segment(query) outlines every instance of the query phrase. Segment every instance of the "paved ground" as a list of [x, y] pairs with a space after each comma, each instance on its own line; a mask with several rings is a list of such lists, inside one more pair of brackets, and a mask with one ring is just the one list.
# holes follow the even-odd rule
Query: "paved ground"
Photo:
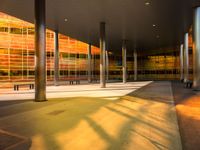
[[[159, 149], [174, 150], [180, 150], [182, 149], [177, 120], [176, 113], [173, 101], [172, 91], [170, 82], [142, 82], [138, 83], [130, 83], [123, 85], [118, 83], [108, 85], [109, 88], [103, 90], [92, 88], [89, 90], [85, 88], [78, 92], [74, 92], [76, 86], [71, 86], [69, 92], [64, 89], [65, 98], [53, 98], [46, 102], [40, 103], [36, 103], [32, 101], [24, 101], [20, 100], [14, 101], [4, 101], [0, 102], [0, 149], [8, 148], [21, 150], [25, 149], [38, 150], [57, 150], [61, 149], [74, 150], [133, 150], [155, 150]], [[63, 92], [57, 92], [58, 97]], [[65, 97], [67, 95], [71, 95], [69, 97]], [[5, 97], [5, 94], [1, 94]], [[48, 96], [51, 97], [50, 93]]]
[[184, 85], [178, 82], [173, 82], [172, 84], [174, 97], [176, 105], [176, 107], [178, 118], [179, 126], [184, 150], [200, 150], [200, 92], [196, 92], [191, 89], [188, 89], [184, 88]]
[[[58, 98], [63, 97], [61, 98], [68, 97], [102, 97], [109, 98], [109, 97], [113, 98], [126, 95], [129, 93], [134, 91], [152, 82], [130, 82], [125, 84], [121, 83], [111, 83], [107, 84], [107, 88], [104, 89], [100, 88], [100, 84], [91, 84], [71, 85], [51, 86], [47, 86], [47, 98]], [[13, 88], [5, 89], [0, 89], [0, 101], [9, 100], [17, 100], [34, 99], [34, 90], [29, 90], [29, 88], [27, 87], [23, 87], [18, 91], [14, 91]]]

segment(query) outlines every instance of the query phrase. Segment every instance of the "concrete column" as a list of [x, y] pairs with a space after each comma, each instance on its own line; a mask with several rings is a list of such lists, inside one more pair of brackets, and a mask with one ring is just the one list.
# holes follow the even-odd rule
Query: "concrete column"
[[189, 48], [188, 43], [189, 45], [188, 40], [188, 33], [185, 34], [184, 45], [184, 82], [187, 82], [189, 78], [189, 51], [188, 46]]
[[184, 48], [183, 44], [181, 44], [180, 49], [180, 80], [183, 81], [184, 79], [184, 70], [183, 65], [184, 67], [183, 54], [183, 46]]
[[54, 85], [57, 86], [60, 84], [58, 83], [59, 81], [59, 40], [58, 31], [55, 31], [54, 34]]
[[200, 7], [196, 7], [194, 13], [194, 25], [193, 29], [194, 34], [192, 35], [194, 35], [193, 40], [194, 38], [194, 45], [193, 43], [194, 47], [193, 55], [194, 57], [193, 62], [193, 66], [194, 74], [193, 72], [194, 78], [193, 85], [194, 89], [199, 90], [200, 88]]
[[137, 81], [137, 50], [135, 48], [134, 53], [134, 81]]
[[35, 45], [36, 59], [35, 78], [35, 101], [39, 102], [44, 101], [46, 101], [46, 23], [45, 4], [45, 0], [35, 0]]
[[126, 40], [123, 40], [122, 43], [122, 63], [123, 77], [123, 83], [126, 83], [127, 81], [127, 69], [126, 56], [126, 50], [127, 52], [126, 47]]
[[88, 83], [91, 83], [92, 79], [92, 70], [91, 57], [91, 45], [89, 42], [88, 49]]
[[106, 79], [108, 82], [109, 78], [109, 58], [108, 51], [106, 51]]
[[105, 43], [106, 45], [105, 38], [105, 24], [106, 23], [102, 22], [100, 24], [100, 52], [101, 50], [100, 55], [100, 82], [101, 88], [105, 88], [106, 87], [105, 72], [105, 46], [106, 48]]

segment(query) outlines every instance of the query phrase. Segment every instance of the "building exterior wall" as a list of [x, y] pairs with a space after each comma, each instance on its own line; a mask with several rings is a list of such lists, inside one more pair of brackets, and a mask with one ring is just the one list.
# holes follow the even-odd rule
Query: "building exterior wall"
[[[0, 81], [19, 81], [34, 80], [35, 60], [34, 35], [34, 25], [32, 24], [0, 12], [0, 74]], [[88, 44], [82, 42], [66, 36], [59, 34], [59, 53], [60, 61], [59, 59], [60, 80], [73, 77], [86, 78], [87, 72], [87, 58]], [[46, 30], [46, 42], [47, 80], [53, 80], [54, 70], [54, 32], [50, 30]], [[100, 52], [99, 48], [92, 46], [92, 62], [94, 66], [93, 68], [93, 72], [98, 72], [99, 59], [98, 61], [95, 56], [98, 56]]]

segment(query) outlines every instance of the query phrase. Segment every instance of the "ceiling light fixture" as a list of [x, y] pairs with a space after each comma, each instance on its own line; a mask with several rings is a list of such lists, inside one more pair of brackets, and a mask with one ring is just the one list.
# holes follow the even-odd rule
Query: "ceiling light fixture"
[[154, 25], [153, 23], [153, 27], [156, 27], [155, 23]]
[[65, 18], [64, 21], [67, 22], [69, 20]]
[[146, 6], [150, 5], [150, 2], [146, 1], [148, 2], [145, 2], [145, 4]]

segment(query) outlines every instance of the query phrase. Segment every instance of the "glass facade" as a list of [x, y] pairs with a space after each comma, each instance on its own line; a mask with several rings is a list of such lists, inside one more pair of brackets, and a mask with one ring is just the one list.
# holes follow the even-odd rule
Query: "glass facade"
[[[0, 66], [0, 81], [19, 81], [34, 80], [35, 60], [34, 37], [34, 25], [32, 24], [0, 12], [0, 61], [1, 59]], [[77, 77], [85, 79], [87, 75], [87, 66], [88, 44], [82, 42], [61, 34], [59, 34], [59, 60], [60, 80], [72, 77]], [[50, 30], [46, 30], [46, 42], [47, 80], [53, 80], [54, 70], [54, 32]], [[99, 65], [99, 59], [98, 61], [100, 51], [98, 47], [92, 46], [92, 54], [93, 74], [97, 76]]]
[[[157, 50], [156, 49], [154, 53], [145, 55], [147, 56], [140, 56], [138, 61], [139, 65], [138, 69], [139, 79], [150, 80], [168, 80], [179, 79], [180, 77], [180, 64], [179, 51], [176, 51], [176, 49], [172, 49], [168, 48], [170, 49], [164, 49], [161, 51]], [[155, 53], [156, 52], [158, 53]]]

